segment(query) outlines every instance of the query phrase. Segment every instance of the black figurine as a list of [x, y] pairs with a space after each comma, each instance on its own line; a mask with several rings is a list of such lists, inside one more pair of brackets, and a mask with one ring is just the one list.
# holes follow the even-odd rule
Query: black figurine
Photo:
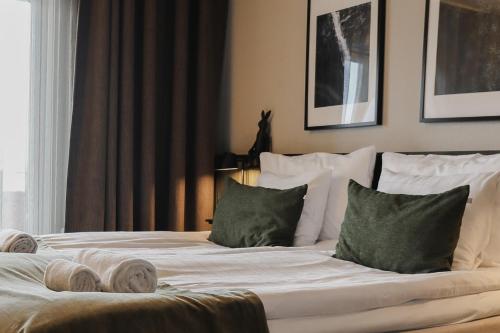
[[269, 152], [271, 147], [270, 127], [269, 120], [271, 114], [270, 110], [266, 112], [262, 111], [261, 114], [261, 119], [258, 123], [259, 130], [256, 136], [256, 140], [252, 147], [248, 152], [248, 155], [250, 164], [254, 164], [258, 160], [260, 153], [265, 152]]

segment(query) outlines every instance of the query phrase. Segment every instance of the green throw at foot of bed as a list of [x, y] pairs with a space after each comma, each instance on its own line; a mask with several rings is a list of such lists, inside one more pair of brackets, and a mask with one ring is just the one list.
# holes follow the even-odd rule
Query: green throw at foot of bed
[[161, 287], [154, 293], [150, 294], [82, 293], [66, 292], [55, 292], [46, 288], [43, 283], [44, 270], [49, 261], [55, 258], [52, 255], [11, 254], [0, 253], [0, 333], [23, 332], [30, 333], [88, 333], [118, 333], [195, 332], [246, 332], [251, 333], [268, 332], [264, 309], [260, 299], [253, 293], [243, 290], [231, 290], [208, 293], [196, 293], [177, 290], [167, 286]]

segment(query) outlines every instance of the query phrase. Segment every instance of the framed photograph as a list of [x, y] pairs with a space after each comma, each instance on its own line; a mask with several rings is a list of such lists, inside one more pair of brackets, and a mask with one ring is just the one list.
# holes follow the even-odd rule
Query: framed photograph
[[424, 47], [423, 78], [421, 112], [421, 122], [441, 122], [491, 120], [500, 120], [500, 1], [494, 0], [427, 0]]
[[385, 0], [308, 0], [308, 26], [305, 103], [305, 130], [371, 126], [381, 124], [382, 116], [383, 63], [385, 28]]

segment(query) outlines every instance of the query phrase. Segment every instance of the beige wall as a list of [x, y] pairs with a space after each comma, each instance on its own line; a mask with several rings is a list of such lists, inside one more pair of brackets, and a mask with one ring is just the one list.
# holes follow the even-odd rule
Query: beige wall
[[419, 123], [420, 92], [425, 0], [387, 0], [387, 14], [383, 126], [365, 128], [310, 131], [303, 131], [304, 107], [304, 91], [307, 0], [231, 0], [230, 27], [224, 100], [224, 112], [220, 121], [221, 127], [218, 150], [244, 153], [249, 149], [255, 137], [260, 109], [272, 109], [274, 113], [272, 123], [273, 151], [283, 153], [303, 153], [316, 151], [339, 152], [348, 152], [365, 145], [374, 144], [379, 151], [477, 150], [500, 149], [500, 122], [429, 124]]

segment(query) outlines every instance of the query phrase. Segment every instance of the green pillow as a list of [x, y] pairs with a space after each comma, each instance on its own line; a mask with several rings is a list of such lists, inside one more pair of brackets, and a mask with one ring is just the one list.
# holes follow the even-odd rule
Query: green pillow
[[217, 244], [233, 248], [244, 247], [271, 246], [292, 246], [297, 225], [302, 212], [307, 185], [285, 190], [272, 189], [242, 185], [229, 178], [226, 184], [224, 193], [217, 205], [213, 221], [212, 231], [208, 239]]
[[453, 254], [459, 238], [461, 223], [469, 193], [469, 185], [464, 186], [439, 194], [421, 195], [388, 194], [366, 188], [351, 180], [348, 189], [348, 204], [338, 243], [336, 249], [336, 258], [354, 262], [369, 267], [402, 273], [425, 273], [450, 270], [453, 260]]

